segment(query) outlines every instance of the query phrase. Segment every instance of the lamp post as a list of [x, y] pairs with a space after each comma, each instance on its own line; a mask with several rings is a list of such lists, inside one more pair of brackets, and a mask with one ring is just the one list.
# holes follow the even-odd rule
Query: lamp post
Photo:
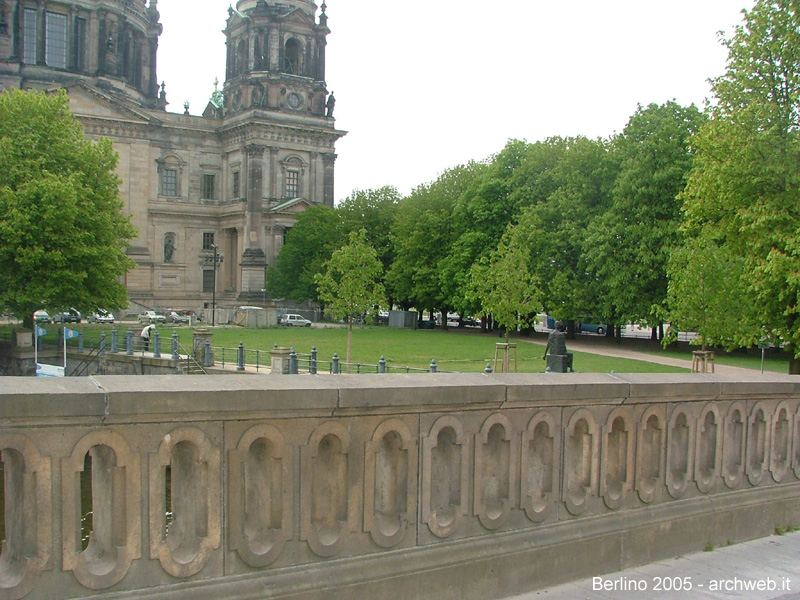
[[215, 326], [216, 291], [216, 275], [218, 264], [222, 263], [224, 258], [223, 254], [218, 252], [219, 245], [214, 243], [211, 247], [213, 250], [213, 255], [207, 255], [205, 259], [207, 263], [211, 262], [213, 266], [212, 295], [212, 326]]

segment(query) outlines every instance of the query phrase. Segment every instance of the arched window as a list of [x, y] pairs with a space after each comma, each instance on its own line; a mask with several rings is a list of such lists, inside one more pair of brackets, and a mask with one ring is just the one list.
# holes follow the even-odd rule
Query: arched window
[[291, 38], [286, 43], [284, 53], [284, 72], [296, 75], [301, 75], [301, 69], [302, 45], [300, 41], [295, 38]]
[[243, 39], [239, 41], [237, 48], [236, 62], [234, 72], [235, 76], [236, 75], [246, 72], [248, 69], [248, 45], [246, 40]]

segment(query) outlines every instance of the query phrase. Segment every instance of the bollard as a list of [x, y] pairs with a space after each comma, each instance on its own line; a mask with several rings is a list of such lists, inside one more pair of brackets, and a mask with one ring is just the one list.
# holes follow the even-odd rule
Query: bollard
[[118, 330], [114, 327], [111, 332], [111, 353], [118, 353]]
[[430, 373], [437, 373], [437, 365], [435, 359], [432, 359], [431, 363], [430, 364]]
[[493, 372], [492, 368], [491, 363], [487, 363], [486, 367], [484, 372], [488, 374], [492, 373]]
[[378, 368], [378, 372], [382, 374], [386, 373], [386, 361], [385, 356], [381, 356], [379, 361]]
[[153, 331], [153, 358], [161, 358], [160, 345], [160, 335], [157, 329]]
[[132, 329], [128, 329], [126, 333], [126, 338], [125, 342], [126, 346], [126, 355], [133, 355], [133, 333]]
[[106, 334], [105, 332], [101, 332], [100, 337], [99, 356], [104, 356], [105, 354], [106, 340]]
[[78, 336], [78, 352], [82, 354], [84, 353], [84, 343], [83, 330], [80, 330]]
[[317, 348], [313, 346], [311, 351], [310, 370], [310, 374], [317, 374]]
[[333, 354], [332, 363], [332, 373], [335, 374], [339, 374], [339, 358], [338, 353]]
[[297, 355], [295, 349], [290, 347], [289, 366], [289, 374], [298, 374], [298, 370]]
[[179, 360], [180, 357], [178, 353], [178, 335], [177, 331], [173, 331], [172, 338], [172, 360]]
[[245, 371], [244, 360], [244, 346], [241, 340], [238, 348], [237, 363], [237, 371]]
[[204, 367], [211, 367], [211, 343], [210, 339], [206, 338], [204, 342]]

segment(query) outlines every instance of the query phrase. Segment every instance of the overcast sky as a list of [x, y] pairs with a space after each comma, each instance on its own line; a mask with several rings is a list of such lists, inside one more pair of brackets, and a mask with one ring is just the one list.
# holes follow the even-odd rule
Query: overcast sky
[[[405, 0], [401, 2], [377, 2], [373, 0], [327, 0], [328, 38], [326, 73], [328, 90], [336, 93], [336, 128], [350, 132], [336, 144], [336, 201], [346, 198], [353, 190], [393, 185], [404, 195], [417, 185], [431, 181], [448, 168], [497, 153], [511, 137], [532, 142], [555, 136], [607, 137], [622, 130], [638, 104], [663, 103], [673, 99], [682, 104], [702, 104], [711, 93], [707, 79], [723, 74], [727, 53], [717, 35], [721, 29], [729, 35], [742, 20], [741, 8], [751, 8], [754, 0], [670, 0], [664, 3], [646, 0], [511, 0], [485, 1]], [[225, 75], [225, 27], [230, 0], [161, 0], [158, 5], [164, 29], [159, 42], [158, 77], [165, 82], [170, 112], [183, 112], [183, 102], [189, 100], [191, 114], [202, 114], [218, 77], [221, 90]]]

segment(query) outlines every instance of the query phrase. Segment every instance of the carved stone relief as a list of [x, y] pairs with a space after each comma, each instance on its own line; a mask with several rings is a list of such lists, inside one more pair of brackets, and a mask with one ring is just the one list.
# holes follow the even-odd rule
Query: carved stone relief
[[247, 430], [242, 436], [236, 448], [229, 453], [230, 528], [229, 543], [232, 550], [236, 550], [244, 562], [253, 567], [263, 567], [273, 562], [282, 552], [285, 541], [292, 538], [292, 473], [291, 454], [279, 430], [269, 425], [256, 425]]
[[519, 453], [518, 434], [514, 435], [510, 420], [505, 416], [498, 413], [488, 418], [475, 438], [474, 499], [474, 513], [486, 529], [493, 530], [502, 526], [508, 519], [511, 509], [517, 506], [518, 457]]
[[735, 402], [730, 405], [724, 422], [722, 475], [725, 485], [732, 490], [741, 485], [744, 475], [745, 456], [746, 448], [745, 440], [746, 426], [746, 407], [744, 402]]
[[543, 521], [555, 513], [555, 502], [559, 498], [561, 429], [559, 424], [549, 412], [539, 411], [532, 417], [522, 435], [521, 472], [521, 505], [530, 521], [537, 522]]
[[674, 498], [681, 498], [685, 493], [693, 474], [694, 448], [694, 420], [685, 407], [679, 405], [674, 408], [668, 424], [667, 439], [667, 464], [665, 481], [668, 493]]
[[371, 440], [366, 443], [364, 481], [364, 529], [369, 533], [376, 544], [384, 548], [389, 548], [401, 543], [415, 521], [416, 501], [415, 486], [417, 459], [417, 447], [416, 440], [402, 420], [391, 419], [382, 423], [376, 430]]
[[427, 435], [423, 437], [423, 469], [422, 518], [431, 532], [437, 537], [446, 538], [459, 529], [463, 518], [469, 513], [468, 503], [469, 443], [460, 421], [452, 416], [443, 416], [436, 421]]
[[637, 444], [636, 488], [640, 501], [650, 503], [660, 499], [664, 478], [665, 443], [666, 437], [664, 430], [665, 422], [665, 413], [662, 406], [651, 406], [646, 409], [640, 419], [640, 425], [638, 429]]

